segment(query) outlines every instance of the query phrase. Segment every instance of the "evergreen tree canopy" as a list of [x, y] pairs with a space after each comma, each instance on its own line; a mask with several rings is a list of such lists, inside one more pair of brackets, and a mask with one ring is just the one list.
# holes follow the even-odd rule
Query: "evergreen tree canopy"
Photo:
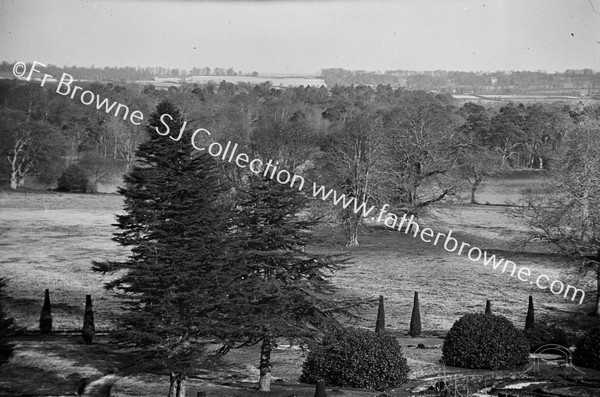
[[128, 270], [106, 286], [123, 291], [129, 298], [129, 310], [123, 318], [124, 339], [137, 345], [154, 344], [163, 362], [170, 366], [192, 359], [190, 337], [210, 331], [210, 324], [205, 321], [207, 314], [220, 306], [217, 301], [221, 295], [213, 293], [219, 286], [219, 273], [226, 263], [229, 209], [220, 198], [225, 188], [219, 180], [216, 162], [207, 154], [199, 154], [187, 141], [170, 139], [161, 120], [161, 115], [167, 114], [172, 117], [163, 117], [172, 134], [178, 134], [183, 124], [182, 116], [168, 101], [160, 103], [150, 117], [147, 129], [149, 140], [141, 145], [137, 152], [138, 162], [125, 177], [126, 186], [119, 191], [125, 198], [125, 214], [117, 216], [119, 233], [115, 233], [114, 240], [125, 246], [131, 247], [131, 255], [125, 263], [96, 264], [96, 270]]
[[[311, 238], [311, 230], [317, 222], [302, 214], [308, 201], [303, 193], [261, 177], [250, 176], [246, 191], [241, 192], [234, 220], [236, 225], [233, 229], [233, 239], [238, 246], [236, 259], [228, 270], [234, 275], [228, 279], [232, 282], [227, 287], [229, 303], [225, 314], [229, 326], [220, 327], [223, 337], [242, 338], [251, 343], [260, 341], [266, 335], [294, 338], [310, 338], [329, 324], [338, 324], [333, 317], [337, 304], [332, 297], [335, 289], [328, 279], [330, 272], [341, 268], [349, 259], [345, 256], [328, 255], [305, 252], [304, 248]], [[347, 314], [346, 310], [338, 310]]]
[[301, 192], [260, 177], [249, 176], [247, 189], [239, 194], [232, 230], [232, 239], [237, 244], [236, 257], [228, 269], [230, 276], [223, 290], [227, 291], [228, 305], [221, 308], [220, 316], [216, 321], [215, 333], [226, 343], [221, 352], [225, 353], [239, 341], [242, 345], [262, 342], [261, 348], [259, 390], [269, 392], [271, 367], [270, 356], [272, 347], [278, 337], [284, 337], [291, 341], [305, 341], [313, 338], [320, 332], [331, 326], [338, 326], [338, 320], [333, 314], [353, 315], [347, 301], [342, 304], [334, 299], [334, 287], [327, 278], [330, 271], [341, 268], [348, 259], [344, 256], [334, 256], [304, 252], [304, 247], [311, 239], [311, 229], [316, 223], [302, 215], [306, 205], [306, 198]]

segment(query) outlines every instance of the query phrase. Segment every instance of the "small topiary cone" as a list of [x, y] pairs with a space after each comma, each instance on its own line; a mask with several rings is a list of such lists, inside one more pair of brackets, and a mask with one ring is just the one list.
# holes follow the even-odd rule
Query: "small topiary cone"
[[529, 303], [528, 310], [526, 318], [525, 327], [525, 331], [534, 327], [534, 310], [533, 299], [531, 295], [529, 297]]
[[491, 314], [491, 304], [490, 300], [486, 300], [486, 303], [485, 314]]
[[41, 334], [49, 334], [52, 329], [52, 321], [51, 306], [49, 294], [49, 289], [45, 289], [45, 297], [41, 313], [39, 322], [39, 326]]
[[414, 292], [414, 300], [413, 307], [410, 324], [410, 335], [414, 337], [421, 335], [421, 321], [419, 305], [418, 292]]
[[89, 344], [92, 343], [95, 332], [94, 318], [92, 306], [92, 302], [91, 295], [86, 295], [86, 301], [84, 317], [84, 321], [82, 331], [82, 335], [84, 342]]
[[380, 295], [379, 298], [379, 303], [375, 332], [377, 333], [381, 333], [385, 331], [385, 322], [384, 303], [384, 299], [382, 295]]
[[320, 382], [319, 380], [316, 386], [316, 389], [314, 397], [325, 397], [327, 396], [326, 387], [326, 382], [321, 380]]

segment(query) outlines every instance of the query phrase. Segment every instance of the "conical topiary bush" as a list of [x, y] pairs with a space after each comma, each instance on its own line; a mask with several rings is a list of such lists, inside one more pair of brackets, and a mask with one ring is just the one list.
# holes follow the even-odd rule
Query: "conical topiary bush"
[[485, 314], [491, 314], [491, 304], [490, 300], [486, 300], [486, 303]]
[[421, 335], [421, 321], [419, 305], [418, 292], [414, 292], [414, 300], [413, 307], [410, 324], [410, 329], [409, 334], [414, 337]]
[[51, 332], [52, 328], [52, 321], [51, 306], [49, 294], [49, 289], [45, 289], [45, 296], [39, 322], [39, 326], [41, 334], [47, 334]]
[[529, 303], [528, 310], [526, 318], [525, 326], [525, 330], [532, 329], [534, 326], [534, 321], [535, 323], [534, 316], [534, 310], [533, 299], [531, 295], [529, 297]]
[[384, 303], [384, 299], [382, 295], [380, 295], [379, 298], [379, 304], [377, 316], [375, 332], [380, 333], [385, 331], [385, 320]]
[[82, 335], [84, 342], [89, 344], [92, 343], [95, 333], [94, 314], [93, 316], [92, 302], [91, 295], [86, 295], [86, 301], [84, 317], [84, 321], [82, 331]]

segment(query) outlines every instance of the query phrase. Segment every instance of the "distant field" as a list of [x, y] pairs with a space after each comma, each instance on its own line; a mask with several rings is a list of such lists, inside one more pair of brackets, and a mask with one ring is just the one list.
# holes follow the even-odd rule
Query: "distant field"
[[523, 171], [514, 171], [504, 176], [485, 180], [479, 188], [476, 195], [477, 201], [481, 204], [500, 204], [515, 203], [518, 201], [523, 190], [540, 184], [542, 179], [545, 175], [545, 171], [529, 170]]
[[315, 77], [301, 77], [259, 76], [255, 77], [251, 76], [218, 76], [212, 75], [210, 76], [190, 76], [179, 78], [175, 77], [169, 78], [155, 78], [155, 80], [143, 81], [137, 81], [138, 84], [152, 84], [158, 87], [179, 86], [183, 83], [209, 84], [208, 83], [218, 84], [223, 81], [230, 83], [245, 83], [258, 85], [269, 81], [275, 87], [292, 87], [307, 86], [318, 87], [323, 86], [328, 87], [323, 79]]

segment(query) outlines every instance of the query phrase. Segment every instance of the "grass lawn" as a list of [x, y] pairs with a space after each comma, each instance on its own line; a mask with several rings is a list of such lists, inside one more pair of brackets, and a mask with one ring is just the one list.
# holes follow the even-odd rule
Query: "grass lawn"
[[[542, 274], [586, 290], [588, 301], [580, 305], [467, 259], [401, 232], [371, 227], [360, 237], [360, 247], [346, 248], [340, 235], [330, 233], [309, 249], [321, 252], [351, 252], [354, 262], [344, 270], [332, 275], [331, 281], [339, 288], [340, 295], [368, 298], [385, 296], [386, 328], [402, 337], [408, 332], [414, 290], [419, 292], [422, 327], [431, 341], [435, 335], [443, 335], [462, 314], [473, 312], [483, 312], [486, 298], [492, 300], [492, 312], [508, 317], [519, 329], [524, 326], [528, 296], [533, 295], [537, 319], [546, 318], [564, 327], [572, 334], [579, 334], [599, 321], [584, 315], [591, 310], [595, 284], [591, 276], [583, 278], [577, 273], [575, 265], [564, 258], [548, 252], [550, 247], [538, 245], [525, 252], [512, 252], [515, 241], [525, 230], [506, 214], [503, 206], [458, 204], [451, 206], [438, 206], [419, 220], [420, 225], [445, 234], [451, 230], [453, 237], [530, 268], [535, 275]], [[9, 278], [7, 310], [20, 327], [36, 332], [45, 289], [50, 289], [54, 330], [64, 332], [81, 330], [86, 294], [92, 294], [97, 331], [108, 331], [116, 328], [115, 316], [122, 312], [118, 300], [102, 286], [111, 277], [90, 271], [92, 260], [123, 259], [129, 253], [111, 240], [116, 213], [122, 212], [122, 197], [109, 194], [87, 195], [48, 192], [0, 190], [0, 275]], [[79, 334], [54, 334], [44, 338], [23, 336], [18, 338], [16, 354], [9, 364], [0, 367], [0, 395], [19, 395], [56, 395], [74, 392], [82, 378], [94, 379], [130, 367], [135, 358], [132, 354], [116, 351], [101, 337], [98, 344], [89, 346], [81, 343]], [[227, 367], [191, 381], [190, 391], [209, 386], [216, 380], [221, 383], [257, 380], [258, 346], [230, 353], [226, 358]], [[411, 379], [440, 374], [441, 349], [417, 349], [413, 339], [403, 338], [404, 351], [411, 367]], [[493, 181], [482, 187], [478, 197], [481, 203], [502, 204], [505, 199], [515, 199], [519, 189], [532, 183], [527, 177]], [[273, 376], [288, 382], [296, 382], [304, 355], [296, 349], [278, 349], [273, 354]], [[145, 383], [164, 387], [167, 378], [154, 376], [151, 380], [141, 378], [147, 375], [133, 371], [114, 385], [115, 395], [132, 396]], [[355, 325], [373, 329], [377, 310], [374, 306], [363, 314], [367, 319]]]

